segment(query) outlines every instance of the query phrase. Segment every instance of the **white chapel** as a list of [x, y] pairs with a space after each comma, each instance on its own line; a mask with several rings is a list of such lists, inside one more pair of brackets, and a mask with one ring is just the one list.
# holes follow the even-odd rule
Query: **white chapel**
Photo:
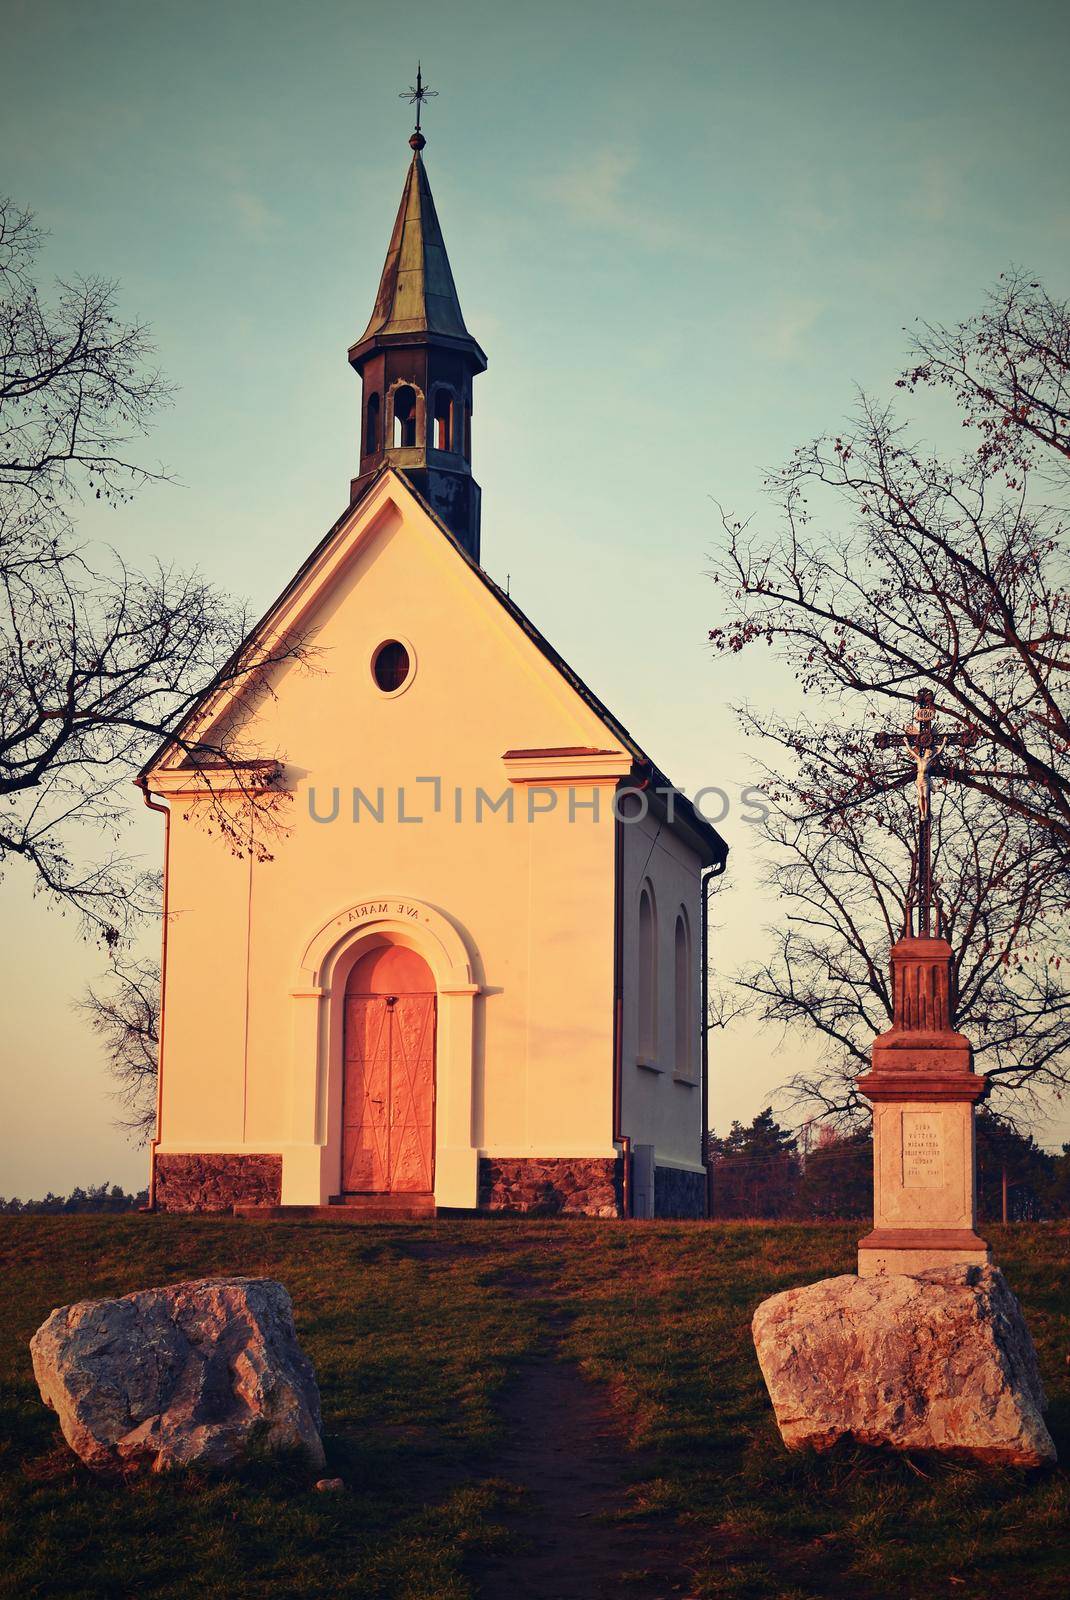
[[[488, 363], [462, 316], [417, 134], [374, 308], [348, 359], [363, 383], [358, 470], [346, 509], [245, 642], [243, 660], [265, 662], [260, 671], [215, 684], [137, 779], [149, 802], [166, 812], [164, 950], [158, 1121], [152, 1146], [151, 1203], [171, 1212], [272, 1207], [292, 1216], [425, 1216], [440, 1211], [704, 1217], [706, 885], [725, 868], [728, 847], [480, 564], [480, 490], [472, 475], [473, 383]], [[252, 767], [281, 804], [271, 848], [234, 849]], [[227, 758], [235, 728], [259, 760]], [[301, 639], [304, 659], [278, 648]]]

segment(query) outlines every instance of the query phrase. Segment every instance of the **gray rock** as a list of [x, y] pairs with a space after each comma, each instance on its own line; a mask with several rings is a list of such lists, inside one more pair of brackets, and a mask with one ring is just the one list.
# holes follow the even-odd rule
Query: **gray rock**
[[1041, 1417], [1045, 1401], [1033, 1343], [1016, 1300], [998, 1269], [963, 1265], [932, 1270], [916, 1276], [835, 1277], [776, 1295], [760, 1304], [751, 1323], [755, 1345], [782, 1438], [789, 1449], [826, 1449], [845, 1435], [863, 1443], [905, 1450], [935, 1450], [997, 1463], [1029, 1467], [1055, 1461], [1055, 1447]]
[[314, 1469], [324, 1466], [319, 1396], [314, 1369], [298, 1345], [289, 1295], [281, 1283], [265, 1278], [208, 1279], [148, 1289], [118, 1299], [81, 1302], [54, 1310], [30, 1341], [35, 1376], [44, 1402], [56, 1411], [66, 1441], [88, 1466], [102, 1473], [147, 1468], [157, 1472], [191, 1464], [221, 1470], [239, 1463], [251, 1450], [299, 1450]]

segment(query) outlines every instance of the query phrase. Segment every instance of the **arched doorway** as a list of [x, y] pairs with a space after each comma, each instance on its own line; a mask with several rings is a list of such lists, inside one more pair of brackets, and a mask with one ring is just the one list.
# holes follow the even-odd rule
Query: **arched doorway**
[[344, 1026], [342, 1193], [431, 1192], [434, 1186], [434, 1128], [436, 989], [431, 969], [415, 950], [396, 944], [384, 944], [356, 961], [346, 982]]

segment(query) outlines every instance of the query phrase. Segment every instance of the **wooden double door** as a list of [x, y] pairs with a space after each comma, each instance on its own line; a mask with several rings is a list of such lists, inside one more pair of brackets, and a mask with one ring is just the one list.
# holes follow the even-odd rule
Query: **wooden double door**
[[430, 1193], [434, 1183], [434, 1132], [436, 995], [432, 972], [416, 951], [390, 944], [376, 949], [356, 963], [345, 986], [342, 1187], [344, 1193]]

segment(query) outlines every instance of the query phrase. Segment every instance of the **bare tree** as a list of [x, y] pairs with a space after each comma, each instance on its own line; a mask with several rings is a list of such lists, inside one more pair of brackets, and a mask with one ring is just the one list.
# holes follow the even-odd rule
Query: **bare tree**
[[112, 962], [113, 985], [108, 989], [88, 988], [78, 1007], [89, 1017], [91, 1027], [101, 1040], [125, 1115], [120, 1124], [143, 1144], [155, 1129], [160, 1002], [160, 969], [157, 963], [117, 957]]
[[[739, 975], [761, 1019], [821, 1043], [815, 1066], [794, 1074], [785, 1086], [787, 1106], [849, 1126], [869, 1116], [854, 1079], [868, 1067], [870, 1045], [893, 1019], [888, 951], [906, 927], [915, 891], [917, 813], [897, 796], [864, 799], [848, 807], [836, 806], [840, 785], [832, 776], [826, 804], [810, 779], [804, 794], [781, 778], [769, 829], [773, 848], [766, 872], [780, 912], [769, 955]], [[1070, 991], [1061, 958], [1069, 930], [1063, 863], [1046, 834], [1025, 829], [1016, 818], [965, 787], [944, 785], [933, 815], [934, 884], [941, 925], [952, 947], [957, 1023], [974, 1041], [978, 1068], [988, 1073], [996, 1114], [1029, 1120], [1048, 1092], [1064, 1093], [1070, 1083]], [[814, 817], [812, 807], [832, 814]]]
[[209, 822], [233, 850], [264, 853], [281, 822], [278, 761], [242, 744], [240, 715], [203, 741], [185, 728], [190, 711], [208, 687], [235, 691], [248, 707], [267, 689], [271, 666], [304, 653], [300, 642], [283, 638], [256, 650], [244, 646], [249, 621], [243, 609], [196, 575], [159, 565], [146, 572], [132, 571], [108, 548], [79, 546], [73, 534], [73, 509], [85, 493], [116, 503], [162, 473], [137, 464], [129, 449], [170, 393], [157, 372], [145, 365], [152, 351], [144, 325], [117, 320], [115, 285], [95, 279], [60, 285], [55, 306], [44, 307], [31, 277], [41, 238], [31, 215], [0, 203], [0, 869], [15, 858], [27, 863], [39, 890], [78, 913], [87, 929], [110, 945], [119, 941], [139, 915], [155, 908], [154, 884], [119, 847], [129, 810], [128, 781], [148, 754], [172, 732], [190, 768], [225, 769], [230, 796], [208, 800]]
[[766, 1019], [816, 1032], [824, 1042], [820, 1063], [789, 1086], [798, 1103], [849, 1120], [861, 1109], [853, 1085], [873, 1038], [890, 1020], [887, 949], [903, 930], [912, 884], [915, 818], [898, 794], [916, 775], [906, 753], [877, 751], [873, 730], [911, 721], [916, 691], [930, 687], [942, 723], [971, 740], [962, 755], [945, 756], [935, 846], [945, 930], [955, 951], [959, 1016], [994, 1084], [998, 1109], [1027, 1117], [1044, 1091], [1067, 1086], [1070, 1012], [1061, 962], [1066, 943], [1070, 846], [1070, 561], [1067, 538], [1070, 310], [1018, 273], [1004, 278], [977, 316], [952, 329], [923, 325], [900, 389], [941, 388], [961, 406], [967, 449], [953, 460], [916, 446], [890, 409], [863, 397], [849, 430], [804, 446], [769, 481], [780, 523], [770, 534], [724, 514], [725, 546], [716, 570], [725, 614], [710, 636], [717, 650], [734, 654], [764, 640], [789, 665], [813, 710], [800, 718], [741, 707], [743, 725], [777, 750], [764, 788], [777, 802], [771, 882], [787, 915], [773, 932], [774, 953], [744, 977]]
[[153, 414], [172, 394], [159, 372], [146, 364], [154, 351], [147, 329], [142, 323], [121, 323], [116, 316], [117, 284], [97, 277], [59, 283], [56, 304], [45, 307], [33, 279], [34, 262], [44, 238], [32, 215], [0, 197], [0, 501], [19, 518], [4, 520], [6, 537], [20, 533], [36, 546], [65, 521], [68, 501], [87, 490], [99, 499], [122, 500], [141, 483], [166, 475], [130, 461], [128, 448], [135, 437], [145, 434]]
[[[802, 447], [769, 484], [780, 509], [780, 528], [766, 535], [725, 513], [726, 546], [716, 569], [725, 615], [710, 637], [717, 650], [734, 653], [764, 639], [789, 663], [807, 696], [828, 698], [835, 713], [861, 695], [868, 711], [890, 702], [906, 721], [916, 689], [933, 688], [939, 713], [977, 735], [973, 747], [951, 770], [957, 780], [1048, 838], [1070, 867], [1070, 559], [1067, 540], [1068, 387], [1070, 383], [1070, 309], [1017, 275], [1003, 281], [979, 316], [952, 330], [924, 327], [903, 386], [946, 385], [961, 405], [977, 446], [958, 460], [944, 460], [914, 444], [889, 409], [864, 398], [849, 430]], [[798, 722], [749, 714], [750, 727], [777, 740], [812, 776], [820, 769], [839, 778], [840, 792], [821, 796], [835, 808], [909, 780], [912, 767], [889, 773], [871, 749], [857, 750], [817, 720]]]

